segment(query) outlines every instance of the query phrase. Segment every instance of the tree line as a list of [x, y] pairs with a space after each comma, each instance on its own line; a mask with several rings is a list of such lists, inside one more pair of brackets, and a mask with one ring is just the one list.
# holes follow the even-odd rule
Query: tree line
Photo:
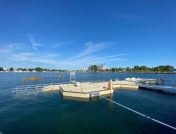
[[[168, 65], [163, 65], [159, 66], [153, 67], [142, 66], [126, 67], [127, 68], [115, 67], [108, 69], [102, 70], [104, 71], [119, 72], [124, 72], [139, 73], [172, 73], [176, 72], [176, 68], [172, 67], [174, 66]], [[92, 65], [90, 66], [89, 67], [89, 71], [94, 72], [100, 71], [98, 69], [98, 66], [96, 65]]]
[[[168, 65], [163, 65], [154, 67], [140, 66], [128, 67], [124, 68], [120, 67], [115, 67], [107, 69], [102, 70], [100, 71], [109, 72], [121, 72], [142, 73], [176, 73], [176, 68], [172, 67], [174, 66]], [[33, 72], [31, 71], [42, 72], [56, 72], [54, 71], [61, 72], [66, 72], [69, 70], [53, 69], [49, 69], [37, 67], [35, 68], [27, 68], [29, 69], [23, 68], [18, 68], [16, 69], [12, 68], [12, 67], [7, 70], [2, 67], [0, 67], [0, 71], [28, 71]], [[98, 66], [96, 65], [91, 65], [90, 67], [89, 65], [88, 71], [93, 72], [97, 72], [101, 70], [98, 70]]]
[[15, 69], [12, 67], [8, 69], [6, 69], [2, 67], [0, 67], [0, 71], [12, 71], [10, 72], [15, 71], [25, 71], [23, 72], [27, 71], [32, 72], [32, 71], [41, 72], [56, 72], [54, 71], [61, 72], [65, 72], [68, 70], [54, 69], [49, 69], [37, 67], [35, 68], [27, 68], [29, 69], [25, 68], [19, 68]]

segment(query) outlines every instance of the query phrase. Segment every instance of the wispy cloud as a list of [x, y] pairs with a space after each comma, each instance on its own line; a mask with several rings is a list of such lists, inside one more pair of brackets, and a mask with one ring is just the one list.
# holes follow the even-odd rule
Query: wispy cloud
[[29, 40], [32, 48], [33, 48], [33, 50], [37, 51], [38, 50], [38, 46], [39, 47], [45, 46], [44, 45], [36, 42], [35, 37], [34, 35], [28, 35]]
[[63, 43], [58, 42], [58, 44], [57, 42], [54, 46], [53, 44], [53, 48], [57, 48], [63, 46]]
[[[12, 43], [3, 48], [0, 49], [0, 59], [6, 59], [6, 61], [13, 63], [19, 63], [19, 65], [22, 63], [27, 63], [27, 65], [37, 65], [35, 66], [42, 65], [42, 67], [44, 67], [48, 66], [48, 65], [59, 68], [68, 68], [66, 69], [73, 68], [79, 68], [83, 66], [88, 66], [91, 64], [109, 63], [115, 61], [122, 61], [126, 60], [125, 56], [129, 55], [125, 53], [117, 54], [106, 54], [106, 56], [101, 56], [103, 52], [107, 50], [107, 48], [111, 46], [111, 43], [103, 42], [97, 43], [91, 42], [87, 42], [83, 45], [83, 49], [81, 51], [77, 52], [73, 55], [66, 58], [59, 53], [45, 51], [45, 52], [39, 50], [36, 52], [37, 51], [32, 51], [27, 44], [24, 44]], [[35, 46], [39, 46], [41, 45], [37, 45]]]
[[11, 63], [11, 64], [18, 63], [19, 67], [21, 64], [22, 63], [28, 63], [27, 66], [33, 63], [35, 63], [35, 64], [37, 67], [38, 63], [49, 64], [55, 65], [55, 60], [52, 60], [57, 58], [61, 55], [58, 53], [40, 52], [31, 51], [31, 48], [27, 45], [29, 44], [17, 43], [8, 43], [2, 48], [0, 48], [0, 56], [1, 62], [2, 64]]
[[117, 54], [105, 56], [99, 56], [98, 54], [102, 51], [109, 47], [110, 45], [111, 47], [111, 43], [102, 43], [104, 42], [98, 43], [88, 42], [84, 44], [85, 48], [77, 54], [74, 56], [70, 58], [63, 60], [65, 61], [60, 61], [60, 65], [66, 66], [65, 65], [72, 67], [76, 67], [87, 66], [91, 64], [107, 63], [111, 61], [124, 61], [125, 59], [121, 57], [127, 56], [129, 54]]
[[85, 48], [80, 52], [68, 60], [74, 60], [84, 58], [93, 54], [95, 54], [95, 53], [100, 51], [106, 48], [108, 44], [109, 43], [100, 43], [86, 42], [84, 45]]
[[95, 58], [96, 59], [92, 59], [88, 62], [91, 62], [96, 61], [94, 62], [103, 61], [108, 61], [113, 59], [116, 60], [114, 59], [119, 60], [120, 60], [122, 59], [118, 57], [120, 57], [130, 55], [128, 54], [117, 54], [113, 55], [101, 57]]
[[29, 50], [29, 48], [26, 44], [22, 43], [7, 43], [3, 45], [1, 44], [0, 44], [2, 47], [0, 49], [0, 54], [8, 54], [14, 52], [24, 51]]
[[12, 56], [8, 59], [11, 61], [21, 62], [25, 61], [33, 63], [37, 63], [52, 64], [56, 64], [55, 61], [56, 60], [51, 59], [56, 57], [59, 55], [55, 55], [48, 53], [49, 54], [44, 53], [46, 54], [40, 54], [36, 53], [24, 52], [26, 53], [21, 53], [10, 55]]
[[52, 46], [54, 47], [52, 48], [57, 48], [69, 45], [73, 43], [75, 41], [71, 40], [69, 41], [62, 42], [58, 42]]

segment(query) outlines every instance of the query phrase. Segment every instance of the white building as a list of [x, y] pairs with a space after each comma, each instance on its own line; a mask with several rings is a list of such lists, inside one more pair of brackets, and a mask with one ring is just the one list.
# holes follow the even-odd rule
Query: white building
[[97, 71], [106, 71], [107, 67], [106, 68], [105, 64], [99, 64], [101, 65], [97, 65]]
[[7, 72], [10, 70], [7, 68], [3, 68], [4, 71]]
[[84, 72], [88, 71], [88, 68], [84, 67], [81, 67], [80, 72]]

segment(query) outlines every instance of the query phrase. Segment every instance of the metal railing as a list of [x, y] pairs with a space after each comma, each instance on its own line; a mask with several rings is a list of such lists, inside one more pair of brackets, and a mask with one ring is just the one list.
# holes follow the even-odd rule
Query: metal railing
[[42, 89], [45, 89], [47, 87], [56, 85], [69, 84], [67, 83], [50, 83], [48, 84], [43, 84], [31, 85], [27, 85], [17, 86], [17, 87], [12, 89], [12, 93], [27, 93], [28, 94], [33, 93], [37, 93], [42, 92]]
[[169, 86], [176, 87], [176, 80], [164, 80], [164, 85]]
[[[19, 94], [17, 93], [21, 94], [19, 93], [30, 94], [36, 94], [42, 92], [42, 90], [44, 90], [46, 88], [52, 86], [50, 87], [57, 85], [55, 86], [59, 85], [57, 86], [63, 86], [71, 83], [69, 82], [63, 82], [59, 83], [52, 83], [42, 84], [30, 85], [26, 85], [18, 86], [12, 89], [12, 93]], [[80, 83], [91, 82], [106, 82], [104, 81], [79, 81]]]

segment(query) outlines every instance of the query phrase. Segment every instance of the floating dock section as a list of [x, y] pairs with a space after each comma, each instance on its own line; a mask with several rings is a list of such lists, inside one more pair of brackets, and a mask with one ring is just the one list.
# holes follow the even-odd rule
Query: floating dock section
[[111, 85], [113, 85], [113, 89], [139, 89], [139, 84], [135, 82], [124, 80], [117, 80], [112, 82], [114, 83]]
[[69, 97], [86, 99], [98, 97], [103, 96], [107, 96], [113, 94], [112, 83], [111, 81], [107, 82], [90, 82], [78, 83], [80, 82], [75, 83], [54, 85], [45, 86], [42, 90], [43, 92], [58, 91], [56, 90], [60, 91], [64, 98], [65, 97]]
[[75, 82], [75, 80], [71, 83], [59, 83], [47, 84], [27, 85], [17, 87], [13, 89], [12, 88], [12, 93], [25, 93], [28, 95], [43, 92], [51, 92], [56, 91], [60, 92], [63, 96], [64, 97], [76, 98], [83, 99], [98, 98], [102, 96], [111, 96], [112, 93], [113, 95], [113, 90], [118, 89], [136, 90], [140, 89], [144, 89], [158, 91], [167, 93], [176, 94], [176, 88], [162, 85], [147, 84], [143, 84], [135, 81], [122, 80], [118, 80], [112, 81], [112, 80], [104, 82], [82, 82], [84, 83]]
[[161, 92], [172, 94], [176, 94], [176, 88], [174, 87], [169, 86], [165, 86], [161, 85], [163, 86], [155, 85], [150, 85], [140, 84], [139, 87], [141, 89], [151, 90]]

